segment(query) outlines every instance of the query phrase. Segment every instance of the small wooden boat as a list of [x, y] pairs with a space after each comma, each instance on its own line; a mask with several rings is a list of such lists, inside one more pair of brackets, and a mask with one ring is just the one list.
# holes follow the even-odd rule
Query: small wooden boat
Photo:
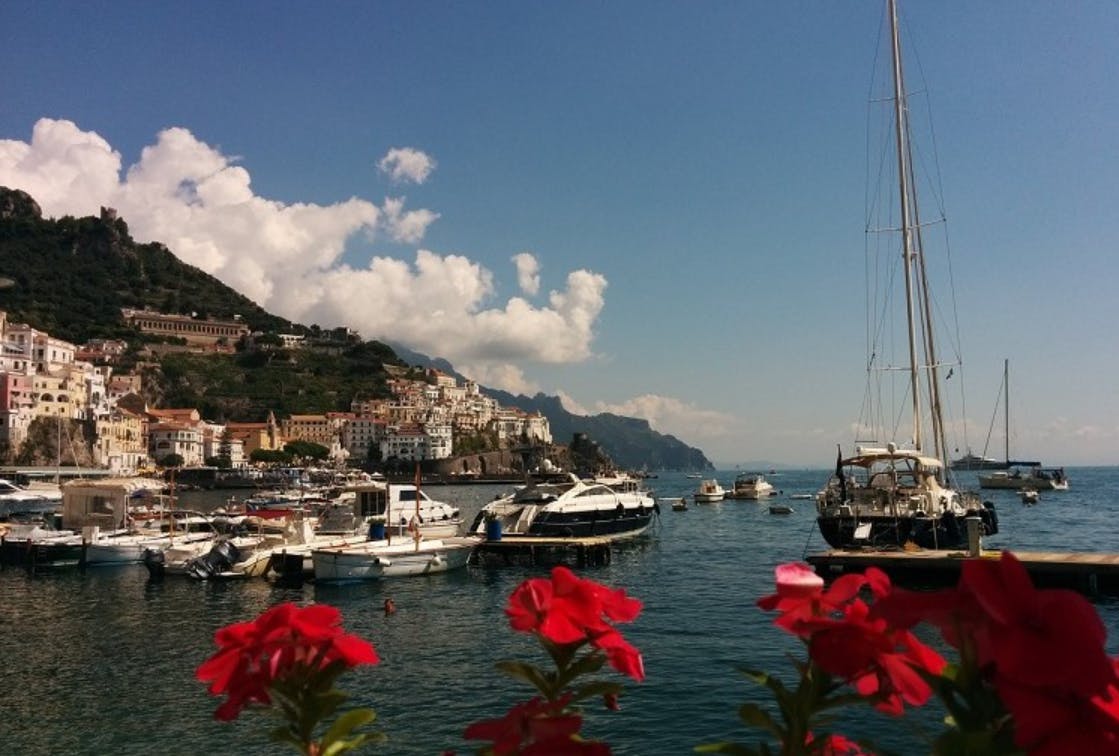
[[792, 514], [794, 511], [791, 506], [784, 504], [771, 504], [769, 507], [770, 514], [776, 514], [785, 515]]
[[670, 504], [673, 511], [683, 511], [687, 510], [687, 501], [685, 497], [675, 497], [661, 500]]

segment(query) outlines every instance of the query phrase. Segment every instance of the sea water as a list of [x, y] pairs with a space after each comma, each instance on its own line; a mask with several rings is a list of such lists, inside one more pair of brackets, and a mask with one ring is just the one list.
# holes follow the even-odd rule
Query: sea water
[[[526, 577], [546, 574], [546, 568], [472, 566], [453, 573], [380, 582], [284, 587], [261, 580], [202, 582], [171, 578], [152, 582], [142, 565], [31, 575], [16, 567], [0, 571], [0, 660], [5, 752], [24, 754], [261, 754], [284, 752], [266, 739], [274, 719], [248, 711], [234, 724], [215, 723], [211, 715], [218, 703], [193, 676], [195, 668], [214, 651], [213, 632], [223, 625], [252, 618], [281, 601], [329, 603], [341, 609], [345, 629], [374, 643], [382, 663], [351, 671], [340, 678], [354, 705], [374, 707], [388, 740], [368, 753], [437, 755], [447, 749], [470, 754], [476, 745], [460, 737], [469, 722], [502, 715], [512, 704], [529, 699], [531, 690], [500, 675], [493, 663], [513, 657], [546, 666], [547, 660], [532, 638], [511, 631], [502, 610], [509, 594]], [[672, 473], [648, 481], [658, 497], [689, 496], [687, 512], [664, 506], [648, 536], [617, 549], [611, 564], [581, 571], [585, 576], [626, 590], [645, 604], [636, 622], [621, 626], [624, 636], [644, 654], [647, 679], [639, 685], [607, 669], [602, 677], [626, 682], [620, 712], [609, 712], [595, 701], [586, 704], [585, 736], [606, 740], [620, 754], [690, 753], [694, 745], [726, 739], [755, 744], [761, 735], [740, 725], [736, 711], [744, 701], [767, 702], [766, 693], [739, 673], [742, 668], [765, 669], [794, 684], [787, 654], [801, 655], [800, 643], [772, 627], [772, 616], [755, 607], [756, 598], [773, 591], [773, 567], [826, 548], [815, 527], [812, 501], [789, 498], [819, 490], [829, 471], [778, 471], [768, 476], [781, 493], [769, 500], [695, 504], [689, 500], [697, 481]], [[985, 542], [986, 548], [1119, 552], [1119, 468], [1070, 468], [1071, 491], [1042, 493], [1039, 505], [1024, 507], [1012, 491], [983, 491], [1000, 512], [1001, 533]], [[473, 485], [429, 487], [430, 496], [458, 504], [469, 521], [482, 505], [509, 486]], [[864, 714], [845, 723], [852, 736], [869, 736], [902, 751], [913, 751], [912, 732], [896, 737], [897, 723]], [[1095, 604], [1109, 631], [1109, 651], [1115, 654], [1119, 632], [1119, 602], [1098, 598]], [[768, 501], [792, 505], [792, 515], [769, 515]], [[225, 494], [200, 491], [196, 497], [218, 503]], [[381, 605], [391, 596], [398, 612], [385, 617]], [[714, 475], [729, 489], [736, 471]], [[975, 484], [974, 473], [964, 473], [964, 483]]]

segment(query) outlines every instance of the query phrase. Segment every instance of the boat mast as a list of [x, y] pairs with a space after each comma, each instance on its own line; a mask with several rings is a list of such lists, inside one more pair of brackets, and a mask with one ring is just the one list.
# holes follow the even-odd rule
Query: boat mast
[[1004, 379], [1003, 383], [1004, 397], [1004, 423], [1005, 445], [1005, 460], [1008, 467], [1010, 463], [1009, 446], [1009, 392], [1008, 369], [1008, 358], [1004, 358]]
[[900, 53], [900, 37], [898, 28], [896, 0], [889, 0], [892, 47], [895, 123], [902, 239], [909, 355], [910, 385], [912, 400], [913, 443], [916, 450], [922, 451], [920, 383], [917, 360], [913, 283], [914, 252], [913, 247], [914, 230], [911, 218], [909, 175], [908, 124], [902, 82], [902, 65]]

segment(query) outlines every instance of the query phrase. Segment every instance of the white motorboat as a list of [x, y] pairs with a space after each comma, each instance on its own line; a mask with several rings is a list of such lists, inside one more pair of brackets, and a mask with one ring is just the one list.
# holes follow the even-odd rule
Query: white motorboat
[[778, 491], [761, 473], [743, 473], [736, 476], [732, 489], [726, 493], [726, 498], [755, 500], [775, 495]]
[[726, 490], [714, 479], [704, 479], [700, 483], [697, 489], [693, 495], [694, 499], [697, 503], [711, 503], [723, 501], [726, 497]]
[[312, 552], [315, 581], [351, 581], [436, 574], [464, 567], [480, 539], [476, 537], [454, 537], [443, 539], [427, 539], [422, 537], [409, 539], [370, 541], [356, 545], [315, 548]]
[[569, 480], [561, 482], [531, 482], [483, 506], [471, 528], [471, 532], [493, 540], [508, 535], [550, 538], [576, 538], [594, 536], [614, 540], [635, 537], [647, 529], [659, 507], [649, 493], [636, 485], [626, 484], [617, 489], [598, 480], [583, 480], [569, 473]]
[[986, 489], [1018, 490], [1031, 489], [1036, 491], [1047, 490], [1069, 490], [1069, 482], [1063, 468], [1045, 468], [1037, 464], [1026, 465], [1022, 464], [1013, 466], [1006, 471], [997, 471], [978, 476], [980, 487]]
[[1020, 490], [1020, 498], [1024, 504], [1030, 505], [1038, 503], [1039, 499], [1039, 494], [1037, 490], [1030, 488]]
[[61, 503], [61, 494], [56, 495], [48, 489], [34, 490], [20, 486], [7, 479], [0, 479], [0, 518], [6, 519], [16, 515], [25, 515], [47, 513], [57, 510]]
[[[888, 132], [881, 136], [894, 150], [893, 160], [882, 162], [893, 171], [879, 171], [880, 189], [892, 183], [898, 194], [891, 198], [873, 188], [867, 197], [874, 210], [867, 217], [884, 218], [889, 211], [889, 221], [868, 229], [882, 244], [868, 246], [868, 260], [876, 267], [867, 275], [867, 281], [897, 280], [899, 286], [876, 289], [887, 301], [870, 301], [872, 319], [866, 364], [867, 387], [857, 433], [863, 443], [850, 458], [838, 453], [835, 472], [817, 498], [817, 524], [829, 546], [839, 549], [864, 547], [895, 548], [912, 544], [929, 549], [964, 549], [968, 544], [967, 517], [980, 517], [983, 534], [997, 533], [997, 514], [975, 494], [958, 490], [950, 480], [940, 372], [947, 366], [937, 357], [930, 277], [928, 218], [919, 213], [917, 200], [918, 170], [910, 137], [910, 102], [905, 88], [896, 0], [889, 0], [890, 96], [881, 100], [891, 108]], [[901, 365], [891, 364], [888, 355], [897, 353], [905, 360]], [[905, 409], [892, 405], [891, 397], [900, 397]], [[835, 322], [826, 327], [839, 338]], [[904, 433], [902, 445], [891, 440]], [[896, 288], [904, 288], [904, 297], [897, 296]], [[896, 420], [910, 418], [903, 428]], [[899, 333], [889, 326], [898, 323]]]
[[110, 538], [100, 538], [88, 544], [86, 548], [85, 562], [86, 566], [104, 566], [141, 563], [144, 559], [144, 553], [150, 549], [161, 550], [176, 542], [206, 540], [212, 540], [217, 534], [211, 518], [195, 513], [175, 512], [158, 520], [138, 523], [130, 532]]

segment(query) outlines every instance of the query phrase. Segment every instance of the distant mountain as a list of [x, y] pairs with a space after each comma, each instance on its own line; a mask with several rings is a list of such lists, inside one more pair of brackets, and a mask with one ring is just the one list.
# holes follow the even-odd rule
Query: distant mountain
[[[527, 412], [538, 412], [548, 419], [553, 438], [556, 443], [568, 443], [576, 433], [584, 433], [599, 444], [619, 466], [632, 470], [649, 469], [699, 470], [714, 469], [701, 450], [689, 446], [675, 437], [654, 431], [645, 420], [605, 413], [592, 416], [575, 415], [564, 408], [559, 398], [539, 393], [532, 398], [482, 386], [483, 392], [505, 406], [517, 407]], [[463, 381], [466, 377], [457, 372], [451, 363], [444, 359], [431, 357], [391, 341], [390, 345], [407, 364], [438, 369]]]
[[701, 450], [689, 446], [675, 437], [654, 431], [646, 420], [605, 413], [589, 416], [575, 415], [566, 410], [558, 398], [538, 393], [532, 398], [487, 388], [485, 392], [503, 405], [517, 407], [529, 412], [537, 411], [548, 418], [553, 438], [557, 442], [567, 442], [577, 433], [585, 433], [600, 444], [617, 464], [628, 469], [708, 470], [714, 467]]
[[[163, 244], [139, 244], [131, 239], [126, 222], [107, 209], [99, 217], [43, 219], [38, 204], [26, 192], [0, 187], [0, 307], [13, 322], [26, 322], [57, 337], [80, 344], [91, 338], [119, 338], [141, 347], [145, 339], [121, 319], [121, 308], [149, 308], [160, 312], [228, 319], [239, 316], [251, 329], [265, 333], [301, 333], [315, 338], [320, 330], [276, 317], [208, 274], [179, 260]], [[347, 409], [352, 397], [386, 395], [384, 364], [429, 366], [463, 379], [446, 360], [429, 357], [402, 346], [371, 342], [351, 343], [327, 353], [299, 350], [271, 355], [244, 353], [222, 357], [166, 353], [159, 368], [145, 373], [145, 388], [150, 400], [169, 406], [195, 406], [217, 421], [257, 419], [269, 409], [293, 414]], [[554, 441], [566, 445], [576, 433], [586, 433], [618, 464], [631, 469], [706, 469], [712, 466], [701, 451], [650, 429], [647, 421], [607, 414], [583, 417], [566, 412], [557, 398], [540, 394], [531, 398], [485, 388], [502, 405], [540, 412], [549, 419]], [[133, 362], [139, 358], [135, 349], [128, 356]]]

